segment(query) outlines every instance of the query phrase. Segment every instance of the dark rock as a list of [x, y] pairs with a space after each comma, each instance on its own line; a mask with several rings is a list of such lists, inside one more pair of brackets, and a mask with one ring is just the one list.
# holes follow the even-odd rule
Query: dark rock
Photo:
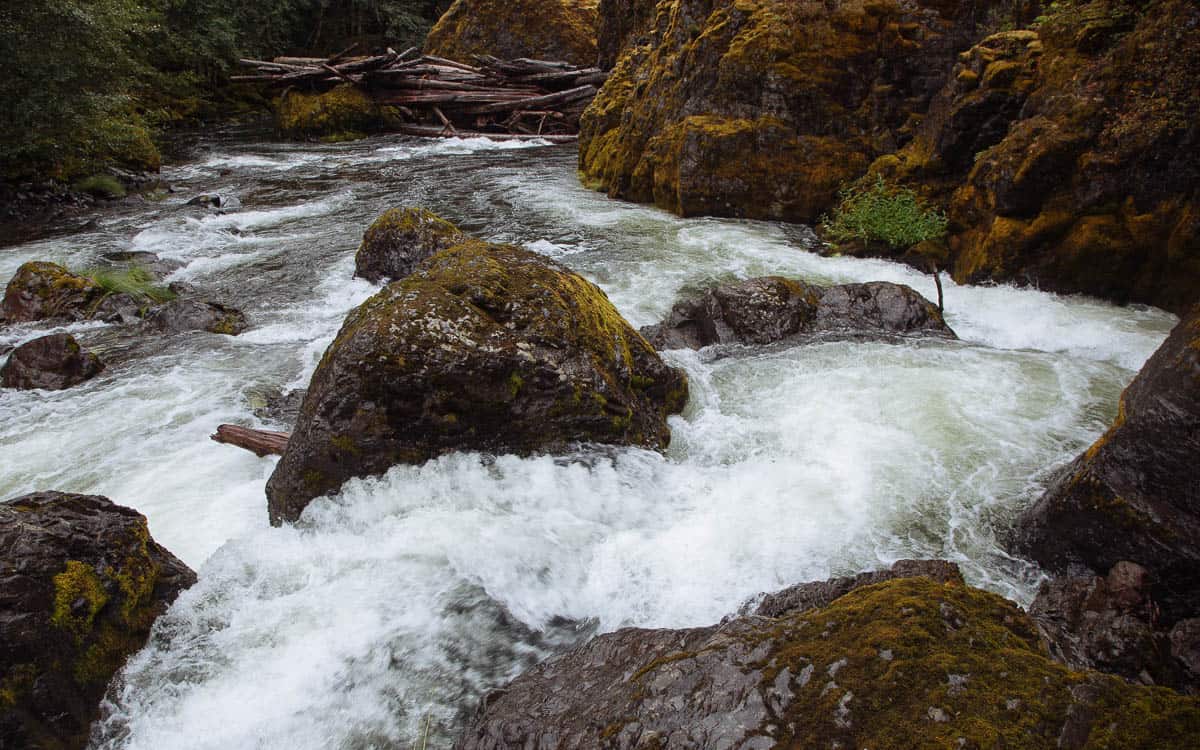
[[[925, 577], [938, 582], [963, 584], [962, 576], [956, 564], [941, 560], [899, 560], [888, 570], [864, 572], [850, 577], [838, 577], [819, 582], [799, 584], [774, 593], [765, 595], [753, 610], [754, 615], [776, 618], [825, 607], [842, 596], [856, 589], [899, 578]], [[750, 614], [745, 607], [742, 614]]]
[[389, 209], [373, 222], [365, 233], [355, 258], [355, 276], [377, 283], [384, 280], [399, 280], [410, 274], [419, 263], [436, 253], [463, 241], [468, 238], [452, 224], [423, 208]]
[[72, 273], [62, 266], [53, 263], [33, 261], [22, 264], [7, 285], [2, 305], [4, 318], [10, 323], [50, 320], [76, 321], [90, 318], [106, 294], [105, 290], [89, 278]]
[[1011, 546], [1055, 573], [1104, 575], [1120, 561], [1133, 561], [1150, 572], [1152, 600], [1160, 607], [1165, 625], [1200, 614], [1200, 509], [1200, 483], [1197, 472], [1197, 458], [1200, 454], [1200, 305], [1178, 324], [1121, 396], [1118, 415], [1110, 430], [1061, 472], [1043, 496], [1020, 517]]
[[202, 194], [194, 197], [187, 201], [185, 205], [190, 206], [210, 208], [220, 208], [222, 205], [222, 199], [220, 195], [214, 194]]
[[0, 386], [7, 388], [61, 390], [88, 380], [103, 371], [104, 365], [94, 353], [83, 350], [73, 336], [64, 332], [35, 339], [16, 348], [0, 371]]
[[175, 333], [191, 331], [206, 331], [219, 334], [238, 335], [246, 329], [248, 324], [243, 313], [236, 309], [219, 303], [193, 298], [178, 298], [155, 308], [146, 315], [145, 322], [147, 327], [164, 332]]
[[284, 425], [290, 428], [295, 425], [299, 418], [300, 410], [308, 389], [294, 389], [285, 393], [276, 390], [263, 396], [260, 405], [255, 407], [253, 412], [260, 420]]
[[1170, 632], [1171, 651], [1172, 655], [1186, 672], [1188, 678], [1193, 686], [1200, 685], [1200, 618], [1192, 618], [1178, 622]]
[[1151, 598], [1149, 575], [1145, 569], [1133, 563], [1120, 562], [1104, 577], [1078, 577], [1054, 579], [1043, 584], [1028, 612], [1042, 631], [1055, 658], [1073, 669], [1093, 669], [1118, 675], [1130, 680], [1180, 689], [1196, 688], [1197, 684], [1188, 676], [1186, 667], [1172, 655], [1170, 632], [1158, 627], [1156, 622], [1157, 610]]
[[581, 647], [540, 664], [484, 699], [478, 714], [455, 746], [459, 750], [496, 750], [511, 748], [704, 748], [708, 750], [806, 748], [1028, 747], [1032, 748], [1185, 747], [1200, 743], [1200, 704], [1196, 699], [1094, 673], [1078, 674], [1050, 660], [1042, 650], [1034, 623], [1013, 603], [957, 582], [943, 583], [925, 578], [901, 578], [859, 588], [822, 607], [772, 618], [745, 615], [713, 627], [677, 630], [625, 629], [598, 637]]
[[158, 279], [162, 279], [185, 265], [182, 261], [162, 258], [155, 253], [144, 251], [114, 251], [101, 256], [104, 261], [116, 267], [142, 269]]
[[117, 505], [102, 497], [42, 491], [0, 504], [0, 675], [0, 746], [7, 748], [84, 748], [108, 682], [129, 656], [144, 646], [152, 624], [181, 591], [195, 582], [195, 573], [150, 538], [145, 518], [133, 510]]
[[908, 287], [885, 282], [821, 287], [779, 277], [763, 277], [717, 286], [695, 299], [677, 303], [664, 323], [643, 328], [642, 332], [658, 349], [685, 348], [697, 349], [714, 344], [767, 344], [794, 338], [832, 336], [875, 339], [916, 334], [944, 338], [956, 338], [936, 306]]
[[631, 44], [645, 36], [649, 30], [654, 17], [657, 0], [599, 0], [599, 23], [597, 44], [599, 55], [599, 66], [607, 71], [614, 67], [621, 53]]
[[398, 463], [420, 463], [445, 452], [460, 450], [523, 454], [561, 450], [578, 441], [663, 448], [671, 438], [665, 417], [682, 409], [687, 399], [686, 375], [664, 364], [648, 343], [628, 325], [597, 286], [539, 254], [513, 246], [498, 246], [472, 240], [435, 254], [404, 280], [392, 283], [351, 313], [315, 372], [287, 450], [267, 485], [271, 521], [296, 520], [312, 498], [338, 490], [351, 477], [379, 475]]

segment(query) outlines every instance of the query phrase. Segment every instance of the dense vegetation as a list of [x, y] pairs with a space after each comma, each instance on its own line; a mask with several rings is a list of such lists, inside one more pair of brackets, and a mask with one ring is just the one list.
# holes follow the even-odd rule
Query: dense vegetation
[[418, 43], [446, 4], [445, 0], [263, 0], [249, 3], [238, 0], [42, 0], [32, 3], [5, 3], [0, 9], [0, 56], [9, 72], [0, 81], [0, 182], [51, 177], [65, 181], [85, 177], [113, 164], [136, 169], [154, 169], [159, 163], [154, 137], [170, 124], [194, 121], [229, 111], [236, 98], [224, 84], [238, 56], [336, 52], [356, 41], [365, 48]]

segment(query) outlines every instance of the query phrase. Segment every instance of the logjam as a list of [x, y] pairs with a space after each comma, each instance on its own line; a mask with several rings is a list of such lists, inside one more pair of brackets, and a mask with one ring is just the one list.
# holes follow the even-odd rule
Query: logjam
[[343, 52], [330, 58], [279, 57], [271, 61], [241, 59], [241, 65], [255, 69], [255, 74], [233, 77], [234, 81], [261, 82], [277, 88], [321, 92], [348, 83], [360, 89], [381, 105], [394, 107], [405, 122], [400, 132], [423, 136], [543, 138], [552, 141], [570, 140], [578, 133], [580, 116], [608, 75], [597, 67], [577, 67], [563, 62], [522, 59], [504, 61], [490, 56], [475, 56], [474, 65], [409, 51], [348, 58]]
[[230, 424], [223, 424], [218, 426], [216, 433], [212, 435], [211, 439], [219, 443], [228, 444], [248, 450], [261, 457], [268, 455], [282, 455], [290, 437], [290, 433], [273, 431], [258, 430]]

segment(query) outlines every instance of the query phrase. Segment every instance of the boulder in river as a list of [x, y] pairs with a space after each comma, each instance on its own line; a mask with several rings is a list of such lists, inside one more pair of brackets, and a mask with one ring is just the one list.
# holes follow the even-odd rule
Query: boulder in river
[[1117, 417], [1108, 431], [1058, 475], [1043, 496], [1019, 518], [1012, 546], [1056, 574], [1106, 575], [1120, 561], [1134, 562], [1148, 570], [1150, 594], [1166, 624], [1200, 615], [1200, 478], [1196, 469], [1200, 450], [1200, 309], [1199, 305], [1184, 317], [1121, 395]]
[[0, 746], [7, 748], [84, 748], [108, 682], [130, 655], [144, 646], [153, 623], [182, 590], [196, 582], [194, 572], [150, 538], [146, 519], [134, 510], [117, 505], [102, 497], [41, 491], [0, 504], [0, 738]]
[[10, 323], [46, 320], [79, 321], [92, 317], [98, 306], [107, 294], [106, 290], [90, 278], [73, 273], [61, 265], [47, 262], [31, 261], [20, 266], [6, 288], [2, 304], [4, 318]]
[[420, 262], [440, 251], [466, 240], [466, 236], [456, 226], [424, 208], [398, 208], [386, 211], [375, 220], [366, 231], [355, 258], [355, 276], [376, 283], [386, 280], [399, 280], [410, 274]]
[[696, 349], [715, 344], [768, 344], [794, 338], [833, 336], [870, 339], [917, 335], [956, 339], [936, 306], [907, 286], [884, 282], [821, 287], [775, 275], [719, 285], [692, 299], [677, 303], [663, 323], [643, 328], [642, 333], [659, 349], [684, 348]]
[[236, 336], [246, 330], [248, 324], [245, 316], [240, 310], [223, 304], [200, 298], [197, 290], [187, 284], [172, 284], [170, 290], [179, 296], [149, 310], [145, 316], [146, 328], [171, 333], [199, 331]]
[[489, 55], [504, 59], [527, 58], [567, 62], [581, 66], [594, 65], [597, 59], [598, 0], [456, 0], [428, 34], [425, 44], [426, 53], [470, 63], [474, 55]]
[[1165, 690], [1136, 685], [1096, 672], [1076, 673], [1051, 660], [1043, 651], [1035, 624], [1012, 602], [953, 580], [908, 577], [862, 586], [816, 608], [783, 612], [780, 617], [746, 616], [730, 618], [716, 626], [680, 630], [628, 628], [600, 636], [573, 651], [545, 661], [488, 696], [455, 747], [459, 750], [496, 750], [518, 747], [755, 749], [796, 748], [1119, 748], [1191, 747], [1200, 743], [1200, 701]]
[[393, 109], [381, 106], [366, 93], [353, 85], [343, 84], [325, 92], [310, 92], [298, 90], [286, 90], [275, 102], [276, 124], [281, 133], [289, 137], [301, 139], [317, 138], [327, 141], [351, 140], [386, 128], [396, 121]]
[[376, 475], [399, 463], [420, 463], [443, 453], [460, 450], [523, 454], [554, 451], [587, 442], [663, 448], [671, 439], [666, 417], [683, 409], [688, 393], [685, 373], [667, 366], [645, 339], [629, 326], [598, 287], [560, 265], [530, 250], [470, 240], [433, 255], [403, 280], [392, 283], [351, 313], [315, 371], [286, 451], [267, 485], [271, 522], [294, 521], [313, 498], [336, 491], [348, 478]]
[[23, 344], [14, 350], [0, 372], [0, 386], [7, 388], [28, 389], [62, 390], [91, 379], [104, 369], [104, 365], [96, 354], [82, 349], [74, 337], [66, 333], [59, 333], [38, 338]]

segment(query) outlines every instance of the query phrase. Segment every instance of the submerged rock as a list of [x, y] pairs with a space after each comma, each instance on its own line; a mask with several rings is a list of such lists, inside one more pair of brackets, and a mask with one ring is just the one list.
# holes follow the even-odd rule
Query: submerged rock
[[581, 66], [594, 65], [597, 59], [597, 0], [456, 0], [430, 31], [425, 43], [426, 53], [470, 63], [473, 55], [490, 55], [504, 59], [527, 58], [569, 62]]
[[715, 344], [767, 344], [794, 338], [833, 335], [860, 338], [879, 338], [915, 334], [945, 338], [956, 338], [936, 306], [907, 286], [883, 282], [822, 287], [780, 277], [762, 277], [716, 286], [695, 299], [677, 303], [663, 323], [643, 328], [642, 333], [659, 349], [684, 348], [696, 349]]
[[0, 746], [16, 748], [84, 748], [108, 682], [129, 656], [144, 646], [153, 622], [183, 590], [196, 581], [194, 572], [150, 538], [145, 518], [133, 510], [117, 505], [102, 497], [42, 491], [0, 504], [0, 656]]
[[403, 280], [389, 285], [350, 314], [316, 370], [287, 450], [267, 485], [271, 521], [296, 520], [312, 498], [338, 490], [347, 478], [377, 475], [400, 463], [419, 463], [448, 451], [463, 450], [521, 454], [560, 450], [578, 441], [665, 448], [671, 436], [665, 417], [682, 409], [687, 399], [686, 375], [664, 364], [650, 345], [623, 319], [599, 288], [558, 264], [528, 250], [471, 240], [433, 255]]
[[239, 310], [223, 304], [201, 299], [180, 297], [165, 303], [149, 311], [145, 318], [145, 324], [148, 328], [164, 332], [175, 333], [194, 331], [202, 331], [235, 336], [245, 331], [248, 325], [245, 315]]
[[103, 371], [104, 365], [96, 354], [83, 350], [73, 336], [64, 332], [35, 339], [16, 348], [0, 371], [0, 386], [7, 388], [62, 390], [86, 381]]
[[1118, 415], [1111, 428], [1084, 453], [1062, 471], [1042, 497], [1019, 518], [1012, 547], [1055, 573], [1105, 575], [1120, 561], [1131, 561], [1148, 570], [1150, 595], [1160, 609], [1164, 625], [1200, 614], [1200, 502], [1200, 482], [1197, 478], [1197, 458], [1200, 454], [1200, 305], [1178, 324], [1121, 396]]
[[421, 208], [389, 209], [373, 222], [365, 233], [355, 258], [355, 276], [377, 283], [385, 279], [394, 280], [402, 279], [413, 271], [419, 263], [439, 251], [446, 249], [467, 239], [457, 227], [428, 210]]
[[456, 745], [457, 750], [496, 750], [515, 747], [688, 748], [803, 748], [1028, 747], [1045, 748], [1186, 747], [1200, 742], [1200, 702], [1165, 690], [1131, 685], [1115, 677], [1070, 671], [1044, 655], [1033, 622], [1012, 602], [954, 581], [943, 583], [925, 578], [902, 578], [859, 588], [819, 607], [776, 617], [738, 616], [713, 627], [678, 630], [625, 629], [597, 637], [584, 646], [541, 664], [485, 698], [479, 713]]
[[10, 323], [46, 320], [78, 321], [88, 319], [94, 315], [98, 306], [107, 294], [106, 290], [89, 278], [72, 273], [62, 266], [50, 262], [31, 261], [20, 266], [6, 288], [2, 304], [3, 316]]

